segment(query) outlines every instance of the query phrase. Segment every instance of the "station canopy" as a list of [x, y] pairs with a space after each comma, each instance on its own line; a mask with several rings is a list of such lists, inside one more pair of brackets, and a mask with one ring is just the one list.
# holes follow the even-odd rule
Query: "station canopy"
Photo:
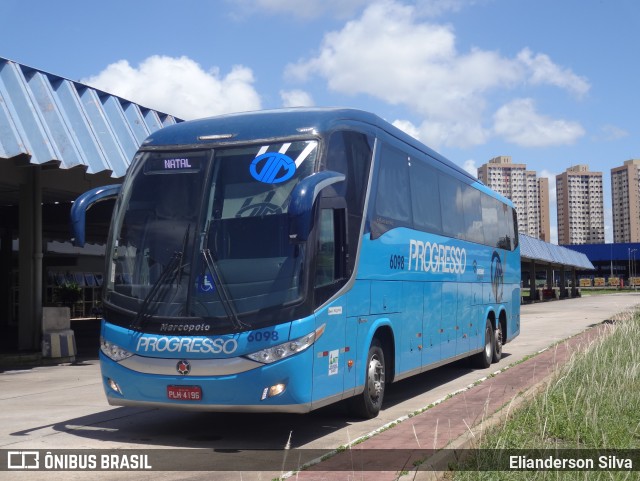
[[524, 263], [527, 260], [543, 264], [549, 264], [582, 270], [593, 270], [594, 266], [585, 254], [568, 248], [548, 243], [536, 238], [531, 237], [524, 234], [519, 234], [521, 258]]
[[[0, 228], [17, 239], [20, 207], [26, 210], [25, 196], [27, 191], [38, 193], [33, 202], [42, 205], [42, 229], [46, 239], [63, 241], [69, 239], [69, 209], [72, 201], [84, 192], [98, 186], [120, 183], [137, 149], [150, 134], [165, 126], [176, 124], [182, 120], [168, 114], [141, 106], [130, 101], [80, 83], [0, 57]], [[105, 237], [111, 206], [97, 204], [90, 216], [95, 217], [97, 230], [93, 236], [96, 241]]]

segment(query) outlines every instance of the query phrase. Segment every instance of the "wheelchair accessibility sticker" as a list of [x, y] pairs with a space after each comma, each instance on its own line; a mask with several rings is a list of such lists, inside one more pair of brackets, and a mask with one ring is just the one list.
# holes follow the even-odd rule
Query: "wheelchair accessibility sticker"
[[202, 293], [215, 292], [215, 286], [213, 281], [213, 277], [209, 274], [204, 274], [206, 275], [198, 276], [197, 281], [197, 286], [198, 292]]

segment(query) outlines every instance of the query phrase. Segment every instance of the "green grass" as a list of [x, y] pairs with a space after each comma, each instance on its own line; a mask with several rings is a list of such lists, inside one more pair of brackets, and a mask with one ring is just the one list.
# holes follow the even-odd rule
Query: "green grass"
[[634, 292], [634, 288], [627, 288], [621, 289], [614, 287], [608, 288], [581, 288], [581, 293], [582, 297], [594, 295], [598, 295], [613, 294], [628, 292]]
[[[597, 341], [587, 350], [575, 356], [554, 377], [545, 390], [524, 404], [503, 423], [483, 434], [478, 446], [482, 450], [467, 461], [467, 470], [479, 466], [496, 466], [496, 456], [504, 449], [640, 449], [640, 315], [636, 313], [610, 326], [611, 333]], [[637, 479], [638, 472], [610, 471], [581, 472], [577, 471], [478, 471], [453, 472], [450, 478], [456, 481], [473, 480], [526, 480], [587, 479], [626, 480]]]

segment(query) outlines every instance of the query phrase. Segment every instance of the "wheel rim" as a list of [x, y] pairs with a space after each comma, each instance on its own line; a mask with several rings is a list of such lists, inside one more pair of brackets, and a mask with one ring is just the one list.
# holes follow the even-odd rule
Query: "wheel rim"
[[495, 331], [495, 350], [497, 355], [501, 355], [502, 351], [502, 332], [500, 328], [498, 327]]
[[374, 402], [378, 400], [384, 389], [385, 376], [384, 371], [384, 367], [377, 356], [374, 355], [369, 362], [368, 371], [368, 390], [369, 396]]
[[485, 355], [488, 359], [492, 356], [491, 343], [491, 329], [487, 326], [486, 330], [485, 331]]

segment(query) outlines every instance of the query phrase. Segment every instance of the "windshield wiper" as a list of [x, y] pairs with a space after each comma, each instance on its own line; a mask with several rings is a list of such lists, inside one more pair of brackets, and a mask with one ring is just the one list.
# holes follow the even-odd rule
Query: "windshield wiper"
[[222, 305], [226, 315], [231, 321], [234, 327], [239, 330], [244, 330], [249, 328], [250, 326], [242, 322], [238, 317], [237, 313], [221, 277], [215, 260], [209, 248], [204, 248], [201, 252], [208, 268], [212, 275], [214, 284], [218, 293]]
[[[160, 274], [158, 278], [151, 288], [149, 292], [145, 297], [136, 315], [129, 325], [129, 329], [139, 329], [143, 321], [150, 317], [149, 306], [162, 286], [173, 284], [177, 277], [180, 284], [183, 269], [185, 266], [182, 262], [188, 241], [190, 227], [190, 223], [186, 230], [183, 238], [182, 251], [175, 251], [169, 261]], [[169, 283], [166, 282], [170, 275], [172, 277]]]

